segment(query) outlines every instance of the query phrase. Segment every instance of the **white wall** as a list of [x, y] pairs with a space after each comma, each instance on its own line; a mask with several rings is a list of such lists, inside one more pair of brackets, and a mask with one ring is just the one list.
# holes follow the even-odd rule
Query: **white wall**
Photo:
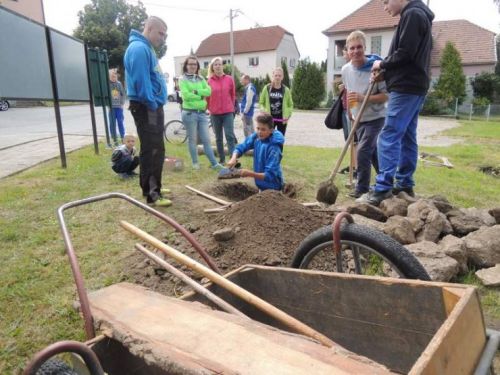
[[[184, 56], [175, 56], [174, 59], [174, 76], [177, 77], [181, 76], [183, 74], [182, 69], [183, 64], [187, 56], [188, 55]], [[173, 77], [170, 78], [173, 79]]]
[[[280, 44], [277, 49], [276, 56], [275, 66], [281, 66], [281, 58], [286, 57], [288, 72], [291, 79], [293, 78], [293, 74], [297, 65], [300, 55], [293, 37], [289, 34], [285, 34]], [[294, 63], [292, 67], [290, 64], [292, 58]]]

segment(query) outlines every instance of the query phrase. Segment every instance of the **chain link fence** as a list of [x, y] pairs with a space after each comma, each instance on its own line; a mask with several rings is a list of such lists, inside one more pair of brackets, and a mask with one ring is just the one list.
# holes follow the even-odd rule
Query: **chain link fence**
[[496, 104], [480, 105], [468, 102], [460, 104], [458, 99], [450, 102], [437, 98], [432, 95], [426, 96], [426, 98], [422, 112], [423, 115], [431, 116], [448, 117], [460, 119], [490, 121], [500, 121], [500, 104]]

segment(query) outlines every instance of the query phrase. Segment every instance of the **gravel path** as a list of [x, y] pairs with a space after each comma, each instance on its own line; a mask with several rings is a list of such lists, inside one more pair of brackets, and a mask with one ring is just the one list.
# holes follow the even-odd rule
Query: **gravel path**
[[[301, 145], [321, 147], [342, 147], [344, 144], [343, 132], [340, 130], [331, 130], [326, 127], [323, 122], [327, 112], [319, 111], [295, 111], [289, 123], [286, 135], [286, 144], [291, 145]], [[419, 119], [418, 132], [418, 143], [422, 146], [448, 146], [462, 141], [457, 138], [453, 138], [439, 135], [440, 132], [458, 126], [458, 122], [454, 119], [446, 119], [427, 117], [422, 117]], [[243, 139], [243, 134], [241, 121], [238, 117], [235, 122], [236, 130], [236, 134], [239, 140]]]

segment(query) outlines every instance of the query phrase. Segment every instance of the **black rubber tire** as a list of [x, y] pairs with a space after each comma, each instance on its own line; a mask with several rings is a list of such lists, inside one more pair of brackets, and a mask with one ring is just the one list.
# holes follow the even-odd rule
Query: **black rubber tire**
[[8, 101], [4, 100], [0, 100], [0, 111], [7, 111], [10, 107], [10, 103]]
[[[184, 143], [187, 139], [187, 132], [185, 127], [181, 120], [171, 120], [164, 125], [164, 136], [166, 141], [173, 144], [180, 144]], [[172, 129], [174, 129], [173, 134]], [[170, 131], [169, 129], [170, 126]]]
[[[341, 226], [341, 241], [345, 241], [353, 243], [358, 243], [371, 249], [371, 251], [380, 255], [385, 258], [401, 271], [404, 277], [410, 279], [431, 280], [427, 272], [422, 265], [414, 255], [402, 245], [394, 239], [379, 231], [365, 226], [353, 223]], [[291, 267], [296, 268], [301, 268], [302, 263], [307, 254], [315, 248], [320, 245], [333, 242], [332, 226], [326, 226], [317, 230], [304, 239], [297, 249], [291, 263]]]
[[36, 375], [78, 375], [78, 373], [73, 370], [67, 363], [61, 360], [54, 358], [52, 358], [43, 363], [36, 373]]

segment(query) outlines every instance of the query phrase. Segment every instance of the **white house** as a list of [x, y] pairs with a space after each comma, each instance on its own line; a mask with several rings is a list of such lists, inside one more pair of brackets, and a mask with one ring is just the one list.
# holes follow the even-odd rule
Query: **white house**
[[[271, 75], [272, 71], [276, 66], [280, 66], [282, 61], [286, 61], [290, 77], [293, 77], [293, 73], [300, 56], [293, 34], [278, 26], [271, 26], [235, 31], [233, 32], [234, 40], [234, 64], [240, 71], [253, 77], [263, 77], [267, 74]], [[195, 53], [199, 60], [202, 67], [207, 68], [211, 59], [218, 56], [222, 57], [224, 62], [231, 63], [230, 55], [229, 32], [214, 34], [203, 40]], [[182, 74], [182, 65], [186, 56], [178, 56], [174, 58], [175, 68], [175, 75], [178, 76]]]
[[[371, 0], [358, 9], [323, 32], [328, 38], [327, 75], [327, 86], [330, 91], [335, 81], [340, 78], [341, 68], [345, 62], [342, 56], [342, 50], [345, 45], [347, 36], [354, 30], [362, 30], [367, 35], [367, 53], [376, 53], [383, 57], [387, 55], [392, 39], [394, 31], [399, 21], [399, 17], [392, 17], [384, 11], [380, 0]], [[440, 62], [443, 49], [448, 41], [452, 42], [460, 53], [464, 74], [469, 78], [481, 72], [493, 72], [497, 61], [495, 38], [495, 33], [485, 29], [466, 20], [451, 20], [447, 21], [433, 21], [433, 50], [431, 56], [431, 74], [433, 82], [440, 76]]]

